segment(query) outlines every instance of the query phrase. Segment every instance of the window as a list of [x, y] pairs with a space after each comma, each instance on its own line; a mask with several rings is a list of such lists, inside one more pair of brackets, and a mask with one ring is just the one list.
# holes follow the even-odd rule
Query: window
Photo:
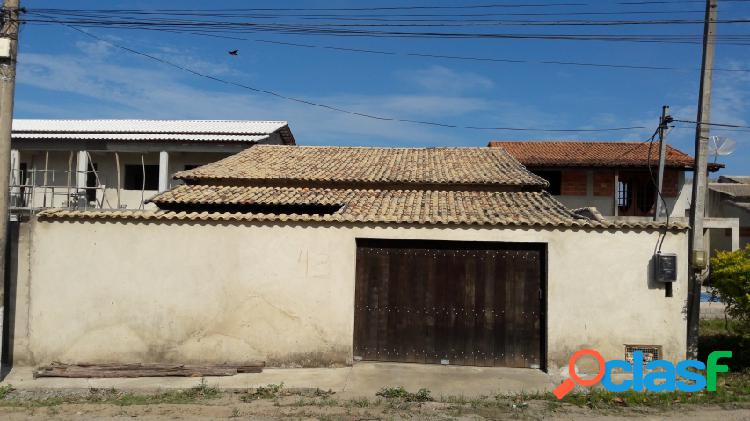
[[561, 190], [562, 180], [561, 171], [534, 171], [534, 174], [538, 175], [548, 181], [551, 185], [545, 190], [552, 195], [561, 195]]
[[[158, 190], [159, 174], [159, 165], [125, 165], [124, 190]], [[145, 184], [144, 181], [144, 171], [145, 173]]]
[[638, 209], [642, 214], [646, 215], [650, 213], [653, 214], [655, 210], [655, 201], [656, 191], [654, 186], [652, 182], [649, 180], [641, 183], [637, 192], [638, 193], [637, 202]]
[[86, 201], [90, 203], [91, 202], [95, 202], [97, 199], [97, 186], [98, 188], [97, 178], [98, 164], [89, 162], [88, 165], [88, 171], [86, 174]]
[[194, 169], [202, 165], [198, 164], [185, 164], [184, 166], [184, 170], [186, 171]]
[[617, 204], [620, 209], [625, 210], [629, 208], [632, 200], [632, 190], [631, 183], [627, 181], [619, 181], [617, 189]]

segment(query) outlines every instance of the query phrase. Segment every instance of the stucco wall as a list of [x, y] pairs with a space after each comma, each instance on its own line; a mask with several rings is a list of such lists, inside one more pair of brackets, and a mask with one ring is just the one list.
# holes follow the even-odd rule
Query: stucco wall
[[351, 362], [356, 238], [424, 239], [547, 243], [548, 249], [548, 362], [551, 369], [565, 365], [571, 353], [584, 346], [599, 349], [606, 358], [623, 358], [625, 344], [661, 344], [666, 359], [684, 358], [686, 326], [683, 313], [686, 297], [687, 235], [668, 233], [662, 251], [678, 253], [679, 279], [674, 285], [674, 297], [666, 298], [663, 288], [649, 280], [649, 263], [659, 234], [652, 232], [606, 232], [574, 230], [350, 226], [190, 223], [56, 222], [31, 221], [22, 230], [20, 245], [29, 247], [18, 282], [15, 352], [16, 364], [37, 364], [52, 361], [80, 362], [105, 361], [239, 362], [260, 357], [273, 365], [313, 365], [346, 364]]

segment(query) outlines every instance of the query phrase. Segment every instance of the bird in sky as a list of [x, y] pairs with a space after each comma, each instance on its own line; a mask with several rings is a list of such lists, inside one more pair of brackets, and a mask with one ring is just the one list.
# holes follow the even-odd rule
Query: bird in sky
[[236, 49], [228, 51], [228, 54], [233, 56], [237, 56], [239, 51], [238, 49]]

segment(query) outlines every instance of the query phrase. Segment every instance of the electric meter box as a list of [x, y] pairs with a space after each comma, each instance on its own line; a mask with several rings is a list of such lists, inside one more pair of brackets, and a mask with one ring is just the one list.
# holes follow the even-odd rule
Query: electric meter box
[[11, 44], [11, 42], [9, 38], [0, 37], [0, 59], [9, 59], [11, 54], [10, 48]]
[[657, 282], [662, 282], [667, 283], [677, 281], [677, 255], [673, 253], [657, 253], [654, 257], [654, 277]]

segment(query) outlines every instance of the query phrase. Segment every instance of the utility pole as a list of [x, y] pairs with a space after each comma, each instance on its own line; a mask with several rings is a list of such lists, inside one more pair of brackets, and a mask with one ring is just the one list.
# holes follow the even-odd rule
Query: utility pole
[[[0, 38], [7, 39], [8, 52], [0, 57], [0, 189], [3, 189], [0, 193], [0, 274], [4, 277], [6, 270], [5, 254], [7, 243], [9, 214], [8, 210], [12, 122], [14, 95], [19, 26], [19, 0], [5, 0], [2, 12], [2, 31]], [[0, 306], [4, 307], [5, 293], [4, 282], [0, 288]], [[6, 322], [0, 313], [0, 326]], [[0, 351], [2, 351], [2, 345], [0, 340]]]
[[687, 315], [687, 359], [697, 359], [698, 346], [701, 282], [702, 274], [707, 265], [707, 255], [704, 244], [703, 219], [705, 215], [705, 210], [707, 185], [708, 145], [710, 116], [712, 73], [715, 44], [715, 35], [718, 0], [707, 0], [704, 27], [702, 62], [699, 98], [696, 125], [694, 174], [692, 186], [692, 198], [690, 210], [690, 219], [691, 233], [689, 241], [689, 269]]
[[661, 214], [663, 210], [669, 213], [669, 209], [664, 209], [663, 204], [663, 185], [667, 146], [666, 141], [666, 136], [668, 125], [672, 120], [672, 118], [669, 114], [669, 106], [666, 105], [662, 107], [662, 114], [660, 120], [658, 131], [659, 139], [659, 153], [658, 176], [658, 182], [656, 196], [656, 210], [654, 216], [654, 220], [657, 221], [661, 218]]

